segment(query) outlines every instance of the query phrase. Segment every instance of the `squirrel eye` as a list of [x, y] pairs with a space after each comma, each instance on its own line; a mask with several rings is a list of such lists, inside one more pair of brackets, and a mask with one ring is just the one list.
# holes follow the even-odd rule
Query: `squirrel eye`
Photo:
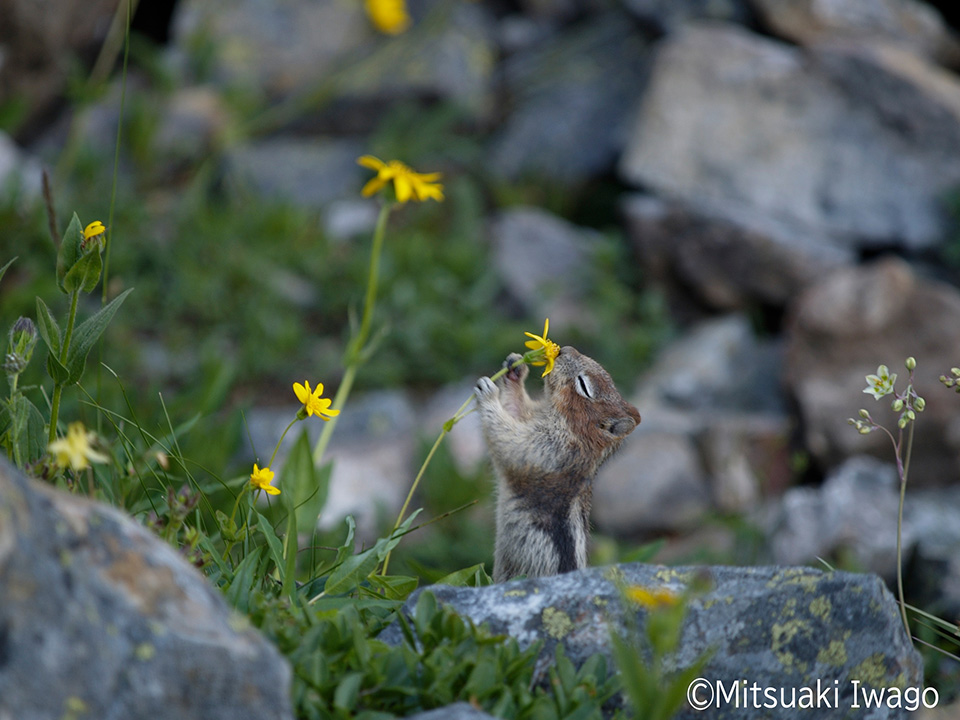
[[583, 374], [579, 374], [577, 377], [577, 392], [584, 397], [591, 400], [593, 397], [592, 385], [589, 377]]

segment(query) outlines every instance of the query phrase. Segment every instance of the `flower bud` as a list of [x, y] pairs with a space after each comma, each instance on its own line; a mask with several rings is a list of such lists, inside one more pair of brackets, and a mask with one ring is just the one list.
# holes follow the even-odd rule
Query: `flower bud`
[[916, 418], [915, 412], [912, 410], [907, 410], [905, 414], [911, 421], [915, 420]]
[[864, 425], [859, 428], [859, 430], [860, 434], [864, 435], [869, 434], [872, 430], [873, 429], [869, 427]]
[[898, 421], [898, 426], [901, 430], [902, 429], [906, 427], [908, 421], [905, 417], [901, 416], [901, 417]]
[[905, 364], [906, 368], [911, 371], [915, 369], [916, 365], [916, 361], [914, 357], [911, 356], [906, 359]]
[[892, 404], [892, 408], [895, 412], [899, 412], [903, 409], [904, 405], [903, 400], [898, 398]]
[[952, 387], [953, 381], [948, 379], [945, 375], [941, 375], [938, 379], [943, 384], [948, 387]]
[[925, 400], [921, 397], [917, 397], [914, 403], [914, 406], [917, 411], [922, 412], [925, 407]]
[[866, 419], [870, 418], [869, 417], [869, 412], [865, 409], [860, 409], [859, 412], [860, 417]]
[[960, 377], [960, 368], [954, 367], [952, 368], [951, 369], [951, 373], [956, 377]]

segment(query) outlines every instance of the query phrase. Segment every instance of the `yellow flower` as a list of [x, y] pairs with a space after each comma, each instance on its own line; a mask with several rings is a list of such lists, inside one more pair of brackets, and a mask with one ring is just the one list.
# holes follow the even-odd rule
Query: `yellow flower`
[[324, 387], [322, 383], [318, 383], [316, 389], [311, 391], [309, 381], [305, 381], [303, 385], [296, 383], [293, 384], [293, 389], [298, 399], [303, 405], [307, 416], [316, 415], [325, 421], [339, 414], [339, 410], [329, 408], [331, 404], [331, 399], [321, 397]]
[[251, 484], [271, 495], [276, 495], [281, 493], [280, 489], [271, 485], [275, 473], [267, 467], [260, 469], [255, 462], [250, 478]]
[[629, 600], [650, 610], [656, 610], [665, 607], [671, 607], [676, 605], [680, 599], [678, 595], [671, 591], [663, 588], [651, 589], [636, 585], [626, 587], [625, 592], [626, 596]]
[[101, 221], [94, 221], [87, 225], [83, 232], [84, 241], [86, 241], [93, 237], [103, 234], [105, 231], [105, 227]]
[[421, 174], [414, 171], [402, 162], [395, 160], [385, 163], [377, 158], [369, 155], [364, 155], [356, 161], [360, 165], [376, 171], [378, 175], [366, 183], [361, 192], [364, 197], [372, 196], [393, 180], [397, 200], [402, 204], [411, 199], [420, 202], [430, 199], [444, 201], [443, 186], [437, 182], [441, 177], [440, 173]]
[[87, 432], [83, 424], [79, 422], [69, 424], [67, 436], [54, 441], [49, 444], [48, 451], [54, 456], [56, 464], [65, 469], [68, 465], [75, 471], [79, 471], [89, 467], [91, 463], [105, 463], [110, 459], [105, 455], [96, 451], [90, 446], [95, 437], [93, 433]]
[[545, 321], [542, 337], [528, 332], [524, 334], [533, 339], [525, 343], [526, 347], [532, 350], [543, 350], [544, 354], [543, 359], [529, 362], [531, 365], [540, 366], [546, 366], [542, 376], [543, 378], [553, 370], [555, 361], [560, 351], [559, 346], [555, 343], [547, 338], [549, 326], [549, 320], [548, 317]]
[[412, 21], [407, 9], [405, 0], [365, 0], [365, 10], [371, 22], [378, 31], [390, 35], [398, 35], [408, 29]]

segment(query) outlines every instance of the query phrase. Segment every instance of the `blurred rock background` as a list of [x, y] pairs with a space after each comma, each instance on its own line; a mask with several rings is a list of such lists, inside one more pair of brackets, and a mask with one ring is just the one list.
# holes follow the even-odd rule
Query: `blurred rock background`
[[[0, 216], [3, 254], [23, 256], [0, 288], [4, 322], [32, 311], [33, 297], [49, 290], [50, 244], [39, 198], [41, 166], [50, 169], [58, 214], [107, 219], [121, 98], [124, 104], [111, 292], [136, 285], [112, 336], [115, 368], [137, 408], [156, 413], [161, 390], [178, 421], [201, 412], [192, 447], [207, 467], [245, 466], [253, 451], [267, 454], [291, 415], [293, 380], [317, 379], [335, 389], [351, 311], [359, 307], [376, 204], [358, 196], [366, 174], [354, 161], [365, 152], [444, 174], [446, 203], [403, 210], [390, 229], [378, 323], [388, 330], [330, 446], [336, 468], [321, 525], [340, 534], [343, 514], [354, 514], [367, 539], [393, 519], [428, 445], [482, 375], [491, 373], [549, 315], [552, 336], [599, 359], [640, 409], [644, 422], [597, 479], [595, 563], [630, 558], [638, 544], [666, 537], [657, 560], [732, 563], [820, 563], [893, 577], [898, 487], [890, 442], [881, 432], [862, 437], [846, 422], [863, 407], [894, 428], [896, 415], [861, 391], [881, 362], [905, 379], [904, 358], [917, 358], [917, 388], [928, 404], [917, 425], [903, 530], [911, 601], [946, 618], [960, 615], [960, 399], [936, 380], [960, 362], [960, 9], [947, 0], [626, 0], [410, 1], [412, 26], [395, 37], [376, 32], [359, 0], [253, 0], [141, 2], [136, 10], [127, 92], [120, 87], [117, 2], [0, 0]], [[436, 515], [480, 497], [482, 504], [422, 532], [405, 562], [427, 577], [491, 558], [490, 474], [475, 417], [458, 424], [424, 481], [419, 502]], [[956, 677], [959, 668], [945, 659], [936, 671]]]

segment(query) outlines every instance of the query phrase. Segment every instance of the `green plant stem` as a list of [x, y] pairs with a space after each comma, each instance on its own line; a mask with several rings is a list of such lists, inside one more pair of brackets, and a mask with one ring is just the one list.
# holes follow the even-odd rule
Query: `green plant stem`
[[[65, 336], [59, 358], [61, 365], [65, 365], [68, 352], [72, 338], [75, 324], [80, 288], [73, 291]], [[56, 431], [63, 386], [62, 382], [55, 381], [51, 409], [51, 416], [48, 438], [51, 443], [56, 440]]]
[[[364, 353], [369, 336], [377, 295], [380, 259], [387, 221], [395, 204], [388, 202], [381, 207], [375, 228], [371, 253], [365, 301], [361, 323], [356, 335], [351, 339], [346, 355], [346, 368], [342, 379], [331, 405], [333, 409], [342, 410], [352, 388], [358, 367], [365, 360]], [[326, 422], [314, 450], [313, 459], [316, 466], [320, 464], [337, 423], [337, 415]]]
[[[420, 468], [409, 490], [393, 528], [395, 532], [403, 520], [412, 498], [425, 472], [433, 457], [446, 435], [453, 429], [454, 425], [467, 415], [467, 409], [474, 400], [476, 395], [471, 394], [466, 401], [462, 404], [453, 417], [445, 422], [440, 433]], [[511, 370], [532, 359], [536, 359], [538, 355], [542, 355], [542, 351], [531, 351], [508, 368], [504, 367], [490, 377], [491, 381], [495, 381]], [[386, 576], [392, 551], [386, 554], [380, 576]]]
[[908, 638], [912, 637], [907, 614], [903, 587], [902, 566], [902, 535], [903, 511], [905, 500], [905, 493], [909, 471], [914, 433], [915, 422], [911, 422], [908, 436], [905, 456], [901, 473], [900, 492], [898, 512], [897, 535], [897, 586], [902, 618]]
[[282, 433], [276, 445], [269, 461], [266, 467], [271, 467], [274, 461], [285, 436], [292, 426], [298, 422], [301, 418], [298, 415], [288, 424]]

